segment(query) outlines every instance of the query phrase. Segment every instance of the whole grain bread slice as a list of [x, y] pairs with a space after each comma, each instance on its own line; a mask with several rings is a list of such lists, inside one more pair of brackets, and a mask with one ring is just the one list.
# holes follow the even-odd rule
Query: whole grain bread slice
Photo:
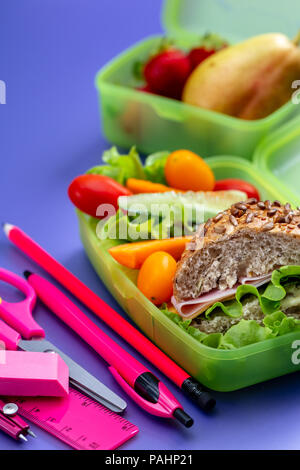
[[283, 205], [278, 201], [271, 202], [268, 200], [260, 203], [255, 199], [248, 199], [247, 201], [234, 204], [227, 210], [208, 220], [205, 225], [200, 226], [196, 235], [183, 254], [178, 266], [174, 279], [174, 296], [178, 302], [196, 298], [214, 289], [224, 290], [235, 286], [242, 277], [255, 277], [267, 274], [281, 266], [288, 265], [300, 265], [300, 209], [292, 210], [289, 203]]

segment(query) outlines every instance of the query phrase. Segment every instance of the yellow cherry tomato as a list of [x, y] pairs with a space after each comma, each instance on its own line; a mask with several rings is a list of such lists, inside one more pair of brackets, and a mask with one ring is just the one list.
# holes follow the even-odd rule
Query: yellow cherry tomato
[[173, 281], [176, 269], [176, 260], [169, 254], [162, 251], [158, 251], [146, 258], [139, 272], [137, 283], [138, 287], [144, 295], [156, 305], [159, 305], [170, 300], [173, 292]]
[[198, 155], [188, 150], [177, 150], [170, 154], [167, 160], [165, 168], [165, 175], [168, 185], [179, 190], [204, 191], [213, 191], [215, 183], [214, 174], [206, 162]]

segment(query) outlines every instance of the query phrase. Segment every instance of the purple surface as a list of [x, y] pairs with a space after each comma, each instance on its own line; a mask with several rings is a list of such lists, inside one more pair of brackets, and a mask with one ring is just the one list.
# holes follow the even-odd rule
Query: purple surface
[[[0, 28], [1, 58], [0, 79], [5, 81], [7, 86], [7, 105], [0, 105], [1, 138], [0, 143], [1, 166], [0, 187], [0, 208], [1, 219], [18, 225], [31, 235], [115, 309], [122, 311], [101, 283], [87, 260], [79, 239], [76, 218], [66, 195], [67, 187], [72, 178], [98, 162], [102, 152], [109, 144], [101, 137], [94, 77], [97, 70], [111, 58], [138, 40], [161, 30], [159, 20], [161, 1], [121, 0], [75, 0], [20, 0], [16, 3], [8, 1], [1, 3]], [[234, 393], [223, 394], [215, 393], [218, 403], [216, 411], [207, 417], [182, 395], [178, 389], [91, 314], [86, 312], [101, 327], [128, 350], [160, 376], [195, 420], [194, 428], [187, 430], [174, 423], [152, 417], [142, 411], [128, 399], [126, 418], [140, 427], [140, 433], [121, 448], [128, 450], [137, 449], [299, 449], [300, 382], [298, 373]], [[35, 312], [36, 319], [46, 330], [48, 338], [119, 394], [126, 398], [110, 375], [104, 362], [71, 331], [42, 306], [38, 305]], [[45, 274], [6, 241], [5, 236], [0, 234], [0, 265], [19, 273], [27, 269]], [[32, 426], [39, 438], [20, 445], [0, 432], [0, 449], [68, 449], [65, 445], [38, 428]], [[1, 284], [0, 294], [15, 298], [15, 294]]]

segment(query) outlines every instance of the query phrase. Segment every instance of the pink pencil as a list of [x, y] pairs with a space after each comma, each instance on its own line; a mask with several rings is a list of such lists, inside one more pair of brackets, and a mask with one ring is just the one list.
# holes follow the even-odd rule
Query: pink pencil
[[211, 409], [215, 406], [215, 401], [199, 382], [194, 379], [121, 316], [108, 305], [74, 275], [61, 264], [57, 261], [40, 246], [21, 230], [17, 227], [6, 223], [4, 226], [4, 231], [10, 241], [16, 245], [20, 250], [32, 259], [62, 285], [68, 290], [123, 338], [177, 385], [203, 409], [207, 411]]

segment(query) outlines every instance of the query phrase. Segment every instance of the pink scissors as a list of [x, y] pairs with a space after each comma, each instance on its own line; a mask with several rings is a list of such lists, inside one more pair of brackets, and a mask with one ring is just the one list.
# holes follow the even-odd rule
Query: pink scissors
[[[25, 339], [40, 338], [45, 338], [45, 333], [43, 328], [39, 326], [33, 318], [32, 314], [36, 301], [36, 295], [34, 290], [27, 281], [11, 272], [0, 267], [0, 280], [4, 281], [17, 288], [25, 294], [25, 299], [22, 301], [14, 303], [8, 302], [0, 298], [0, 321], [0, 338], [6, 345], [7, 349], [16, 350], [21, 334]], [[2, 320], [6, 322], [5, 324]]]
[[6, 301], [0, 298], [0, 339], [8, 350], [18, 350], [44, 352], [55, 352], [59, 354], [69, 368], [70, 385], [74, 387], [111, 410], [118, 413], [123, 412], [127, 406], [126, 402], [83, 368], [51, 343], [45, 340], [45, 330], [33, 319], [32, 312], [36, 302], [36, 294], [34, 289], [26, 280], [3, 268], [0, 268], [0, 280], [4, 281], [22, 291], [25, 295], [25, 299], [15, 303]]

